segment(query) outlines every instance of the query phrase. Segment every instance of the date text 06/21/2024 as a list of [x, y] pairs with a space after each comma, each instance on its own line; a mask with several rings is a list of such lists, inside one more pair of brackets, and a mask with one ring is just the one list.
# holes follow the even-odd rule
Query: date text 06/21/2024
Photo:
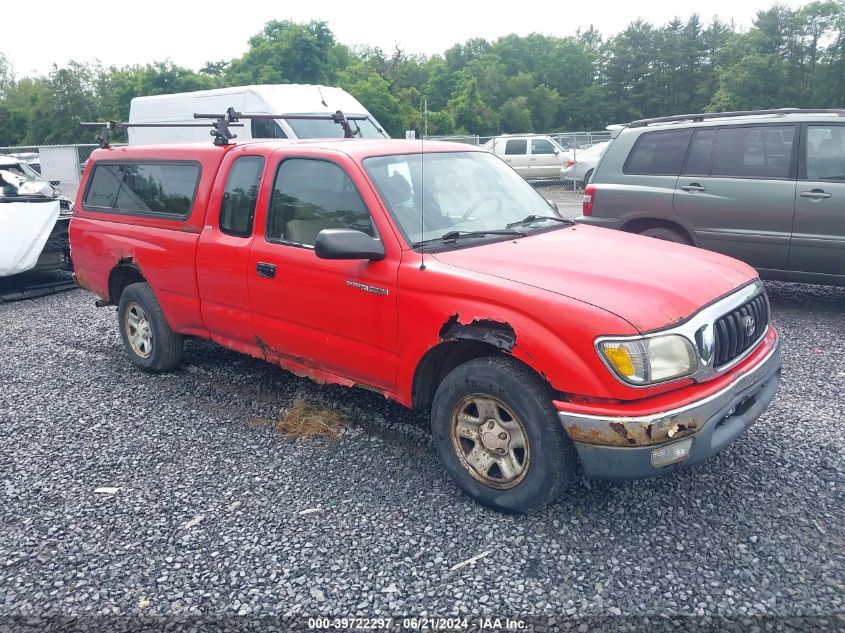
[[321, 618], [308, 618], [308, 628], [314, 630], [390, 630], [396, 628], [403, 630], [442, 630], [446, 631], [461, 630], [508, 630], [513, 631], [524, 630], [528, 628], [528, 624], [523, 620], [504, 617], [479, 617], [470, 619], [465, 617], [449, 618], [425, 617], [404, 617], [400, 618], [384, 617], [347, 617]]

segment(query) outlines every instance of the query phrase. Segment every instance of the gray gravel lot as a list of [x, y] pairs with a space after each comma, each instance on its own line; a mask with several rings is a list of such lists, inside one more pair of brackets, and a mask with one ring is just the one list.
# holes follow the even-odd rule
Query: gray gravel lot
[[582, 213], [582, 207], [583, 193], [579, 191], [574, 192], [570, 189], [558, 184], [543, 184], [534, 186], [540, 194], [548, 200], [553, 201], [558, 205], [558, 209], [562, 216], [571, 219], [581, 215]]
[[[785, 346], [783, 386], [774, 404], [748, 433], [719, 456], [695, 468], [660, 479], [629, 483], [576, 482], [560, 502], [532, 516], [502, 516], [463, 497], [437, 463], [423, 418], [366, 391], [319, 385], [204, 341], [188, 341], [183, 366], [170, 375], [147, 376], [131, 366], [120, 344], [114, 309], [95, 309], [92, 295], [78, 291], [0, 306], [0, 631], [9, 616], [78, 616], [88, 626], [85, 616], [121, 616], [108, 622], [113, 631], [145, 622], [158, 629], [179, 616], [226, 618], [231, 626], [245, 626], [259, 616], [439, 615], [556, 616], [575, 630], [607, 630], [613, 622], [623, 628], [634, 620], [590, 618], [623, 615], [810, 617], [845, 613], [845, 513], [843, 507], [845, 416], [845, 289], [770, 283], [768, 289]], [[297, 396], [334, 407], [351, 417], [351, 426], [338, 442], [290, 439], [255, 420], [280, 416]], [[842, 619], [814, 621], [815, 630], [842, 627]], [[115, 495], [94, 494], [99, 486], [120, 487]], [[452, 571], [452, 566], [484, 552], [483, 558]]]

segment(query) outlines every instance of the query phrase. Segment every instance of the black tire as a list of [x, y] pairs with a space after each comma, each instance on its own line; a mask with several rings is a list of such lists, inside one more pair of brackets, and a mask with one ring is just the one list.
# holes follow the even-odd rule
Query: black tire
[[[132, 363], [143, 370], [152, 373], [166, 372], [178, 365], [181, 360], [183, 352], [183, 337], [171, 330], [164, 316], [162, 309], [149, 284], [142, 282], [128, 285], [121, 294], [118, 309], [119, 327], [123, 343]], [[144, 328], [148, 334], [149, 342], [141, 345], [134, 345], [130, 340], [132, 328], [126, 314], [132, 310], [132, 318], [142, 313], [145, 317]]]
[[677, 243], [681, 244], [690, 245], [692, 244], [688, 236], [677, 230], [672, 228], [661, 226], [648, 228], [640, 232], [640, 235]]
[[[447, 375], [437, 389], [433, 400], [431, 418], [433, 441], [441, 461], [452, 478], [464, 492], [481, 504], [502, 512], [521, 513], [541, 509], [558, 498], [570, 482], [575, 472], [577, 457], [573, 444], [564, 431], [552, 403], [553, 396], [550, 388], [527, 367], [508, 357], [486, 357], [473, 360], [459, 366]], [[523, 475], [506, 489], [485, 483], [475, 476], [458, 451], [466, 451], [461, 442], [472, 441], [459, 438], [452, 440], [453, 417], [467, 399], [477, 395], [492, 396], [514, 412], [528, 442]], [[477, 442], [482, 452], [490, 453], [490, 460], [501, 456], [486, 450], [484, 444]], [[478, 419], [485, 419], [479, 411]]]

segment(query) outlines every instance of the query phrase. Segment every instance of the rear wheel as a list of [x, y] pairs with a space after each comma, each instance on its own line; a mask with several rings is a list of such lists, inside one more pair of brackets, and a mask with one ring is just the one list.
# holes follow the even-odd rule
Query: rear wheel
[[450, 372], [437, 389], [432, 406], [432, 435], [437, 452], [446, 469], [461, 489], [480, 503], [503, 512], [527, 512], [542, 508], [559, 497], [572, 478], [577, 460], [573, 445], [563, 430], [552, 403], [552, 395], [548, 386], [526, 367], [514, 359], [505, 357], [486, 357], [467, 362]]
[[128, 285], [121, 294], [118, 309], [119, 326], [122, 340], [132, 362], [142, 370], [154, 373], [167, 371], [178, 365], [182, 357], [183, 349], [183, 337], [171, 330], [163, 314], [161, 307], [149, 285], [143, 282]]
[[689, 245], [692, 244], [688, 237], [681, 232], [675, 229], [661, 226], [647, 228], [639, 233], [641, 235], [672, 242]]

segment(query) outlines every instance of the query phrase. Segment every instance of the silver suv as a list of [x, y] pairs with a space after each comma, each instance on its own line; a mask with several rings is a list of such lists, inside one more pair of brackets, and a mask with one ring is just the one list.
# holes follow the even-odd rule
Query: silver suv
[[578, 221], [702, 247], [741, 259], [758, 269], [763, 278], [845, 285], [845, 110], [781, 110], [683, 115], [636, 121], [622, 128], [605, 153], [584, 193], [583, 214]]

